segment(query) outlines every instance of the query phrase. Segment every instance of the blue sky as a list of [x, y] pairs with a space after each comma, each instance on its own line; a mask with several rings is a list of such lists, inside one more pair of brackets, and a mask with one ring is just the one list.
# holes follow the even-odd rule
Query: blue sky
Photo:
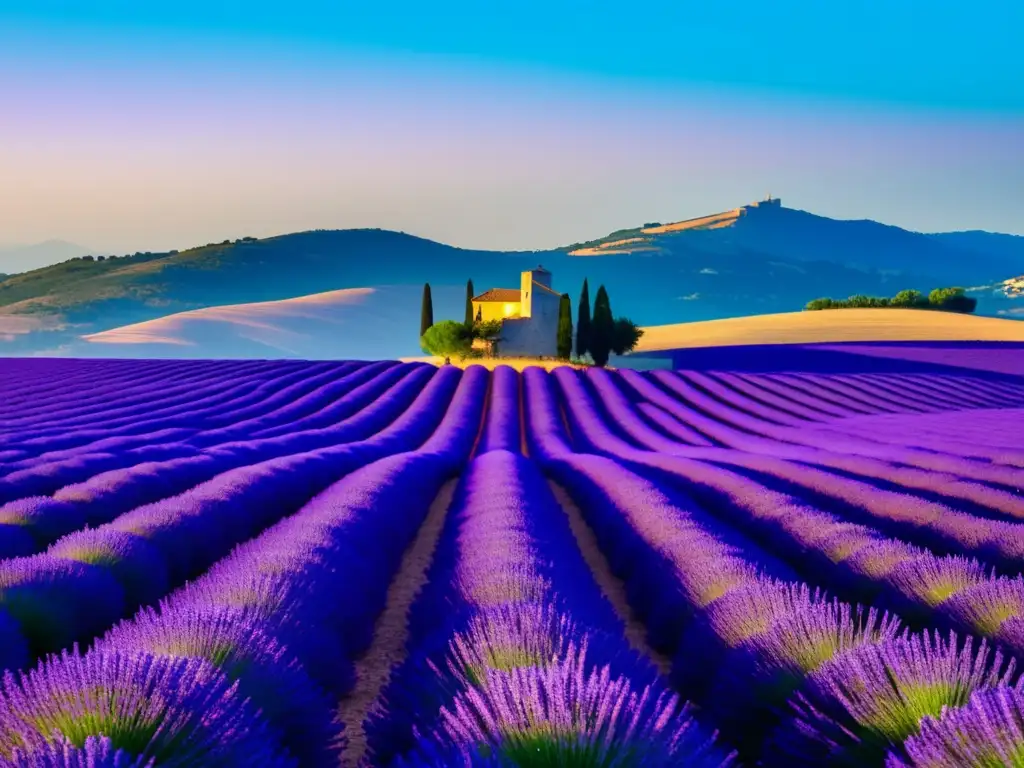
[[985, 228], [1024, 234], [1024, 61], [1018, 51], [1024, 3], [874, 0], [701, 3], [577, 1], [313, 2], [0, 2], [0, 110], [0, 140], [18, 154], [0, 158], [0, 200], [14, 201], [13, 221], [0, 223], [0, 242], [64, 237], [109, 250], [176, 247], [249, 233], [259, 236], [309, 227], [386, 226], [473, 247], [550, 247], [644, 220], [682, 218], [731, 207], [773, 192], [790, 205], [841, 218], [872, 218], [923, 230]]

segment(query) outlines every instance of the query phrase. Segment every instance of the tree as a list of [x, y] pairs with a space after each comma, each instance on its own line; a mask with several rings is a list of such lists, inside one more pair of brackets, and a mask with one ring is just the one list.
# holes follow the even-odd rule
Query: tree
[[614, 321], [612, 340], [612, 351], [619, 356], [633, 350], [644, 333], [643, 329], [634, 324], [632, 321], [624, 317], [618, 317]]
[[421, 316], [420, 337], [422, 338], [433, 324], [433, 313], [431, 289], [429, 283], [425, 283], [423, 289], [421, 305]]
[[440, 357], [448, 357], [455, 356], [463, 359], [469, 355], [472, 347], [473, 330], [467, 328], [463, 323], [447, 320], [430, 326], [421, 338], [421, 347], [430, 354]]
[[578, 314], [576, 330], [576, 353], [577, 357], [583, 357], [589, 350], [589, 343], [591, 319], [589, 289], [587, 279], [584, 279], [578, 309]]
[[836, 302], [832, 299], [827, 297], [823, 297], [812, 300], [805, 305], [805, 311], [813, 311], [833, 308]]
[[870, 307], [872, 302], [871, 297], [860, 294], [849, 296], [849, 298], [844, 302], [846, 307], [855, 308], [863, 308]]
[[595, 297], [593, 317], [589, 330], [588, 348], [595, 365], [602, 368], [607, 364], [614, 340], [614, 320], [607, 291], [601, 284]]
[[472, 301], [474, 296], [474, 289], [472, 280], [467, 280], [466, 293], [465, 316], [465, 326], [472, 328], [474, 324], [474, 314]]
[[890, 306], [897, 307], [909, 308], [927, 306], [928, 301], [919, 291], [911, 289], [899, 291], [890, 302]]
[[562, 294], [559, 307], [559, 317], [557, 333], [557, 356], [561, 359], [567, 360], [571, 357], [572, 349], [572, 335], [573, 327], [572, 323], [571, 300], [568, 294]]
[[941, 310], [964, 313], [972, 313], [976, 308], [977, 300], [965, 295], [965, 289], [961, 287], [938, 288], [929, 293], [928, 303], [933, 307]]
[[479, 339], [485, 342], [488, 346], [488, 355], [492, 357], [496, 355], [498, 351], [498, 344], [501, 340], [502, 320], [477, 321], [473, 326], [472, 338]]

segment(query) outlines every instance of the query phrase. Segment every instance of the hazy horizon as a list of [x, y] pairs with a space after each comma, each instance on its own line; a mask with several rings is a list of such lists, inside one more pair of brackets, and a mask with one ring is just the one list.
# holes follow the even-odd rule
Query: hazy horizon
[[335, 11], [326, 4], [249, 5], [244, 19], [191, 0], [166, 8], [141, 8], [118, 0], [78, 12], [37, 0], [0, 5], [0, 88], [12, 108], [0, 124], [0, 183], [0, 242], [30, 244], [57, 239], [112, 253], [178, 249], [245, 236], [265, 237], [302, 230], [377, 227], [401, 231], [468, 249], [545, 250], [652, 220], [672, 221], [724, 210], [775, 194], [785, 205], [840, 219], [871, 219], [925, 233], [973, 229], [1024, 235], [1024, 91], [1024, 63], [1013, 55], [1013, 29], [1024, 25], [1024, 10], [1006, 3], [977, 3], [964, 15], [953, 2], [934, 3], [924, 14], [903, 3], [855, 2], [844, 14], [808, 2], [732, 3], [727, 13], [650, 1], [623, 12], [606, 3], [552, 9], [532, 1], [484, 14], [461, 1], [434, 8], [409, 3]]

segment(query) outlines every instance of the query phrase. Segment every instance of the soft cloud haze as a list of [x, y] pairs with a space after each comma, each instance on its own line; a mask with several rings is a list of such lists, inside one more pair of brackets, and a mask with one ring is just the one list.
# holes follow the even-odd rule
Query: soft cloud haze
[[495, 3], [489, 16], [461, 3], [406, 4], [362, 4], [358, 10], [330, 10], [328, 4], [248, 4], [244, 18], [225, 6], [183, 2], [165, 7], [105, 1], [102, 13], [84, 3], [0, 2], [0, 241], [29, 243], [58, 237], [113, 252], [177, 248], [246, 235], [263, 236], [304, 229], [373, 226], [402, 230], [470, 248], [547, 248], [606, 233], [609, 229], [714, 212], [775, 192], [789, 205], [840, 218], [871, 218], [919, 230], [986, 229], [1024, 234], [1024, 69], [1008, 30], [1024, 25], [1019, 3], [975, 3], [965, 15], [959, 3], [847, 2], [843, 16], [824, 15], [819, 3], [734, 3], [714, 15], [678, 9], [691, 4]]

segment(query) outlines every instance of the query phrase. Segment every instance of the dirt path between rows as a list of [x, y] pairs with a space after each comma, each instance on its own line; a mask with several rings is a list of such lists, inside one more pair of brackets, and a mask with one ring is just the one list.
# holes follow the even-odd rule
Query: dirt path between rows
[[599, 548], [594, 533], [585, 522], [579, 509], [565, 490], [555, 482], [549, 480], [549, 486], [566, 515], [579, 548], [599, 587], [625, 625], [625, 636], [630, 645], [637, 651], [650, 659], [657, 667], [662, 674], [668, 674], [672, 663], [668, 657], [655, 651], [647, 644], [645, 627], [634, 615], [628, 603], [624, 586], [612, 572], [607, 560]]
[[341, 765], [350, 768], [365, 765], [367, 745], [363, 724], [387, 681], [392, 668], [405, 658], [408, 631], [407, 622], [408, 611], [413, 601], [426, 582], [428, 570], [458, 481], [454, 479], [447, 482], [438, 493], [414, 541], [405, 554], [398, 572], [389, 587], [386, 606], [376, 624], [372, 644], [364, 655], [356, 660], [356, 683], [350, 694], [341, 701], [338, 715], [344, 723], [348, 743], [342, 755]]

